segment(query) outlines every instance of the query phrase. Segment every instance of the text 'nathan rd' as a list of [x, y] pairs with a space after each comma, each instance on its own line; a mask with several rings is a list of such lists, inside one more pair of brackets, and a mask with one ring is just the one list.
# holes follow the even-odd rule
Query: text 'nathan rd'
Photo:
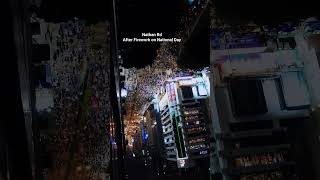
[[179, 38], [164, 38], [162, 37], [162, 33], [141, 33], [142, 38], [136, 38], [138, 37], [130, 38], [123, 38], [122, 42], [179, 42], [183, 41]]

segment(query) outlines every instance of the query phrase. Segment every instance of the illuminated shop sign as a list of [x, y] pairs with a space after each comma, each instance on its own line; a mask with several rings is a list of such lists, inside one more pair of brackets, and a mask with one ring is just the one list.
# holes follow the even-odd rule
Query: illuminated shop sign
[[186, 163], [187, 162], [183, 159], [179, 160], [178, 161], [178, 166], [181, 168], [185, 167]]
[[179, 85], [182, 86], [189, 86], [197, 83], [196, 79], [193, 78], [188, 80], [183, 80], [179, 81]]
[[206, 150], [204, 151], [200, 151], [199, 155], [200, 153], [200, 155], [204, 155], [208, 154], [208, 151]]
[[207, 90], [205, 86], [205, 84], [200, 84], [198, 87], [199, 96], [204, 96], [208, 95]]

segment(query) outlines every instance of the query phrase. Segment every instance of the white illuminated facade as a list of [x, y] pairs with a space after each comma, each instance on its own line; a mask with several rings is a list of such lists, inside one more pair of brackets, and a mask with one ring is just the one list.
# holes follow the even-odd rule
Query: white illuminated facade
[[196, 166], [197, 159], [205, 158], [209, 156], [209, 132], [206, 125], [208, 120], [206, 114], [206, 101], [209, 95], [210, 87], [206, 71], [203, 71], [191, 76], [178, 77], [168, 80], [162, 93], [162, 95], [159, 99], [158, 105], [160, 113], [163, 132], [163, 138], [168, 160], [173, 161], [177, 161], [177, 168], [190, 168]]
[[[210, 171], [212, 175], [222, 176], [224, 180], [243, 179], [261, 179], [272, 176], [278, 179], [295, 179], [287, 176], [301, 176], [300, 171], [294, 168], [304, 164], [294, 160], [296, 155], [308, 156], [308, 153], [295, 149], [300, 145], [288, 139], [286, 134], [293, 125], [300, 126], [306, 126], [312, 116], [310, 109], [315, 111], [320, 101], [319, 91], [320, 87], [319, 34], [320, 24], [318, 20], [310, 19], [296, 26], [283, 24], [289, 32], [277, 32], [264, 42], [260, 40], [260, 32], [251, 32], [251, 37], [244, 33], [228, 43], [224, 39], [223, 34], [234, 33], [216, 26], [212, 31], [211, 54], [212, 75], [211, 102], [215, 107], [211, 111], [216, 150], [212, 154]], [[278, 167], [283, 166], [282, 171], [270, 171], [270, 167]], [[267, 160], [255, 161], [255, 159], [262, 159], [267, 154], [273, 162]], [[308, 139], [315, 139], [316, 133], [311, 135]], [[296, 154], [287, 154], [296, 150]], [[314, 145], [313, 150], [320, 145]], [[274, 158], [283, 156], [287, 158]], [[316, 152], [314, 157], [319, 157]], [[319, 161], [314, 163], [319, 165]], [[235, 34], [239, 34], [236, 30]], [[312, 173], [302, 172], [308, 174]]]

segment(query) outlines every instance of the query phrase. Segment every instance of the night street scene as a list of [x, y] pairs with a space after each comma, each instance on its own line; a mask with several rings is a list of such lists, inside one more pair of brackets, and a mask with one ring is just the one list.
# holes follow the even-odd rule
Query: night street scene
[[65, 0], [4, 0], [3, 9], [10, 11], [4, 15], [5, 37], [9, 40], [4, 51], [8, 65], [3, 65], [5, 98], [10, 101], [4, 103], [6, 113], [0, 121], [0, 180], [320, 180], [320, 26], [319, 11], [316, 4], [308, 0], [298, 3], [286, 1], [178, 0], [93, 0], [87, 1]]

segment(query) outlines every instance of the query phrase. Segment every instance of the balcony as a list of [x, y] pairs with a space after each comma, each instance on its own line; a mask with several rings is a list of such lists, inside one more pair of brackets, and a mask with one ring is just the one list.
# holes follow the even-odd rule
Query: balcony
[[166, 115], [164, 112], [161, 116], [161, 120], [163, 120], [169, 116], [170, 114], [168, 111]]
[[164, 133], [163, 131], [163, 135], [165, 135], [174, 131], [173, 130], [171, 127], [170, 129], [167, 129]]
[[228, 140], [233, 140], [250, 137], [267, 136], [271, 136], [275, 134], [275, 133], [286, 132], [286, 128], [273, 128], [271, 129], [265, 129], [253, 130], [237, 132], [222, 134], [216, 134], [216, 137], [221, 139]]
[[196, 123], [193, 122], [192, 124], [190, 121], [188, 121], [184, 124], [184, 128], [188, 129], [192, 128], [201, 127], [205, 127], [206, 125], [207, 124], [202, 121], [198, 121], [200, 120], [196, 121]]
[[195, 107], [191, 107], [183, 106], [183, 111], [187, 111], [198, 110], [201, 112], [202, 107], [199, 106]]
[[164, 113], [169, 112], [169, 108], [167, 106], [167, 108], [161, 111], [161, 116], [163, 116], [163, 114], [166, 114]]
[[202, 116], [188, 116], [190, 117], [185, 117], [184, 121], [187, 122], [202, 121], [204, 120], [204, 117]]
[[219, 155], [229, 158], [232, 157], [237, 157], [242, 156], [259, 153], [269, 153], [276, 152], [284, 150], [288, 150], [291, 146], [288, 144], [279, 144], [281, 145], [267, 146], [260, 147], [246, 148], [242, 148], [238, 150], [233, 150], [229, 151], [227, 150], [223, 151], [219, 151]]
[[209, 143], [208, 139], [205, 137], [199, 137], [201, 138], [196, 138], [188, 139], [188, 144], [191, 145], [196, 145]]
[[273, 171], [278, 170], [281, 168], [291, 166], [293, 166], [297, 163], [290, 161], [288, 162], [284, 162], [272, 164], [266, 165], [261, 165], [249, 167], [235, 168], [231, 168], [223, 169], [224, 172], [231, 175], [252, 174], [250, 173], [260, 173], [268, 171]]
[[192, 134], [203, 133], [207, 132], [207, 129], [204, 127], [196, 127], [198, 128], [185, 129], [186, 134]]
[[194, 115], [203, 114], [203, 112], [198, 108], [192, 108], [191, 110], [187, 110], [183, 112], [184, 116], [190, 116]]

